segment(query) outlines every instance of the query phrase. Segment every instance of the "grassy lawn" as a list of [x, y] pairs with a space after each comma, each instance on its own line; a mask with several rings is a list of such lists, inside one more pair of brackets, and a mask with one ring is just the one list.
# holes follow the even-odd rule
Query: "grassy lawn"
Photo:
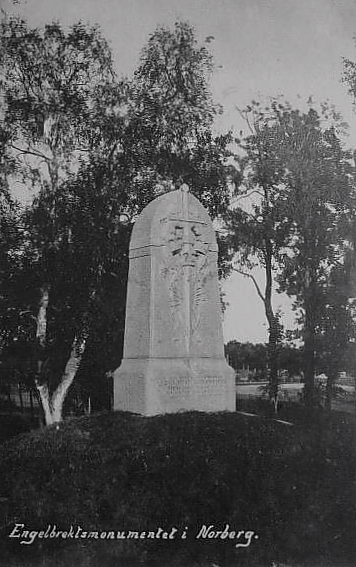
[[[190, 412], [146, 418], [127, 413], [115, 412], [68, 420], [61, 425], [20, 435], [0, 445], [0, 502], [3, 506], [0, 538], [4, 566], [119, 567], [123, 566], [182, 567], [348, 567], [356, 565], [356, 424], [354, 416], [336, 412], [315, 414], [312, 420], [296, 408], [280, 418], [294, 419], [295, 426], [291, 427], [264, 417], [250, 417], [232, 413], [209, 414]], [[44, 531], [48, 536], [22, 535], [25, 530], [34, 533]], [[70, 533], [50, 537], [51, 530]], [[15, 531], [15, 524], [25, 524]]]

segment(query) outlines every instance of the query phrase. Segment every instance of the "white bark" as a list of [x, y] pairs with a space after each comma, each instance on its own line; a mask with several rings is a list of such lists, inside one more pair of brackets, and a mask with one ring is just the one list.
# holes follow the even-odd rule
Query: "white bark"
[[[39, 304], [39, 308], [36, 320], [36, 337], [40, 350], [39, 356], [37, 361], [38, 373], [39, 374], [41, 373], [43, 364], [43, 354], [46, 344], [47, 322], [47, 310], [49, 302], [49, 289], [45, 286], [41, 288], [41, 298]], [[40, 392], [41, 398], [42, 401], [42, 395], [46, 396]]]
[[45, 415], [45, 419], [46, 425], [51, 425], [53, 422], [52, 415], [51, 402], [50, 398], [49, 391], [47, 384], [40, 384], [36, 381], [36, 386], [39, 393], [43, 409]]
[[60, 382], [58, 386], [51, 396], [50, 395], [47, 384], [37, 385], [41, 399], [42, 404], [45, 415], [46, 425], [50, 425], [62, 421], [62, 416], [63, 404], [69, 388], [73, 382], [81, 362], [82, 357], [84, 353], [86, 344], [86, 338], [79, 339], [76, 336], [73, 341], [70, 355]]
[[79, 339], [75, 337], [72, 345], [72, 349], [59, 385], [53, 394], [52, 398], [53, 416], [53, 421], [57, 422], [62, 420], [62, 411], [64, 400], [69, 388], [73, 382], [74, 379], [81, 362], [82, 357], [85, 350], [86, 340], [85, 338]]
[[47, 310], [49, 302], [49, 291], [47, 287], [43, 287], [41, 290], [41, 297], [39, 305], [39, 309], [37, 317], [37, 322], [36, 337], [41, 347], [45, 347], [46, 340], [47, 320]]

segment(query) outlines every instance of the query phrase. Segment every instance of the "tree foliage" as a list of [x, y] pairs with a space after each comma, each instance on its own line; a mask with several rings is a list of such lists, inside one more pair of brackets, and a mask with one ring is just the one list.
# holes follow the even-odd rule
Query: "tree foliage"
[[111, 53], [107, 44], [96, 27], [87, 27], [80, 23], [73, 25], [66, 33], [58, 23], [48, 24], [42, 29], [30, 29], [24, 21], [17, 18], [5, 18], [1, 25], [0, 62], [4, 70], [3, 88], [6, 108], [4, 123], [9, 131], [12, 154], [15, 160], [17, 175], [22, 174], [23, 181], [36, 187], [45, 181], [54, 189], [67, 173], [74, 168], [80, 155], [97, 145], [100, 138], [98, 110], [99, 101], [106, 88], [114, 80]]
[[[116, 81], [113, 71], [110, 49], [97, 28], [76, 24], [65, 32], [59, 24], [46, 25], [44, 29], [30, 29], [25, 22], [11, 18], [2, 23], [1, 61], [7, 72], [3, 84], [5, 111], [2, 125], [5, 132], [8, 170], [7, 180], [21, 182], [36, 189], [34, 200], [22, 216], [21, 224], [24, 237], [18, 266], [13, 266], [8, 278], [17, 291], [19, 308], [11, 310], [17, 314], [17, 329], [23, 329], [20, 342], [32, 344], [28, 352], [30, 373], [35, 376], [49, 420], [57, 399], [60, 409], [67, 391], [63, 387], [65, 375], [71, 379], [66, 382], [69, 387], [82, 361], [86, 345], [95, 339], [93, 312], [99, 314], [98, 304], [105, 304], [105, 274], [118, 272], [112, 268], [114, 253], [118, 262], [124, 257], [128, 231], [120, 242], [118, 236], [113, 246], [113, 232], [120, 234], [116, 211], [122, 204], [119, 195], [105, 193], [99, 183], [92, 183], [87, 191], [83, 184], [87, 181], [83, 171], [91, 172], [97, 163], [92, 159], [108, 138], [113, 137], [123, 120], [117, 108], [121, 106], [125, 90], [124, 82]], [[94, 168], [97, 180], [101, 168]], [[124, 277], [125, 261], [120, 266]], [[116, 311], [122, 317], [122, 307]]]
[[[274, 274], [278, 268], [282, 252], [288, 240], [290, 219], [285, 216], [283, 209], [283, 189], [280, 185], [280, 167], [277, 162], [276, 155], [271, 150], [272, 126], [264, 112], [260, 110], [259, 104], [255, 102], [241, 113], [249, 130], [248, 135], [243, 140], [237, 139], [238, 151], [236, 157], [239, 173], [235, 178], [238, 182], [235, 189], [235, 202], [225, 218], [228, 231], [228, 242], [233, 255], [233, 269], [252, 280], [258, 295], [263, 303], [268, 324], [269, 340], [268, 345], [269, 391], [270, 396], [277, 405], [278, 393], [278, 356], [282, 335], [282, 328], [279, 315], [274, 309], [273, 302]], [[253, 274], [253, 269], [260, 265], [264, 270], [265, 284], [263, 289]]]
[[131, 83], [128, 112], [128, 124], [123, 145], [123, 158], [130, 168], [130, 182], [138, 200], [137, 205], [139, 210], [156, 194], [185, 182], [207, 207], [213, 217], [222, 212], [228, 205], [227, 181], [229, 172], [228, 164], [230, 135], [212, 136], [213, 120], [218, 111], [211, 98], [209, 87], [209, 79], [212, 68], [212, 60], [205, 45], [199, 46], [195, 38], [194, 30], [187, 22], [177, 22], [173, 30], [161, 27], [152, 34], [142, 51], [139, 65]]
[[178, 22], [173, 31], [160, 28], [152, 35], [143, 51], [138, 69], [131, 80], [119, 79], [114, 74], [110, 48], [97, 28], [76, 24], [66, 31], [57, 23], [31, 30], [24, 21], [11, 19], [4, 22], [0, 49], [2, 63], [8, 71], [3, 86], [7, 106], [2, 124], [6, 133], [6, 163], [14, 165], [5, 180], [21, 182], [36, 189], [32, 203], [25, 209], [21, 222], [23, 240], [18, 267], [10, 269], [7, 280], [17, 295], [11, 299], [17, 327], [21, 332], [7, 348], [13, 351], [26, 344], [28, 363], [27, 375], [35, 377], [48, 413], [59, 419], [56, 401], [65, 399], [66, 389], [77, 375], [75, 388], [91, 394], [93, 405], [101, 406], [99, 391], [107, 389], [106, 372], [118, 366], [122, 351], [129, 237], [134, 218], [150, 200], [163, 191], [170, 190], [185, 180], [215, 216], [227, 206], [229, 169], [227, 165], [229, 136], [213, 137], [212, 121], [216, 111], [209, 93], [207, 76], [211, 69], [211, 60], [206, 48], [197, 46], [192, 27]]
[[185, 149], [188, 141], [193, 141], [199, 133], [211, 128], [214, 116], [217, 110], [213, 103], [207, 82], [207, 77], [212, 71], [212, 58], [205, 46], [199, 47], [195, 38], [194, 30], [188, 23], [177, 22], [173, 31], [163, 27], [157, 29], [150, 37], [141, 54], [140, 64], [134, 75], [133, 98], [138, 120], [147, 128], [146, 135], [151, 138], [153, 144], [169, 150], [176, 148], [178, 152]]
[[239, 209], [235, 214], [237, 220], [242, 218], [242, 223], [233, 225], [236, 229], [235, 249], [241, 248], [244, 259], [248, 262], [250, 253], [254, 253], [264, 267], [274, 268], [280, 289], [295, 298], [295, 307], [300, 309], [305, 363], [306, 401], [312, 405], [314, 384], [316, 341], [317, 330], [324, 307], [332, 269], [343, 262], [345, 243], [340, 229], [347, 220], [353, 207], [352, 181], [353, 171], [350, 153], [344, 150], [337, 134], [338, 118], [327, 105], [323, 105], [320, 115], [312, 106], [306, 113], [275, 101], [269, 107], [257, 112], [252, 133], [242, 145], [245, 152], [241, 163], [247, 172], [246, 188], [261, 197], [257, 204], [252, 204], [253, 215]]
[[335, 125], [323, 126], [322, 118], [328, 118], [325, 108], [321, 118], [313, 108], [307, 113], [283, 110], [277, 113], [279, 133], [280, 158], [286, 167], [283, 181], [287, 187], [286, 212], [293, 221], [290, 236], [289, 253], [284, 255], [284, 264], [280, 279], [281, 288], [296, 296], [297, 305], [302, 309], [303, 332], [305, 359], [306, 401], [311, 405], [313, 401], [316, 341], [315, 337], [321, 314], [326, 302], [326, 291], [330, 286], [330, 272], [343, 260], [344, 244], [340, 234], [340, 227], [352, 207], [352, 178], [353, 170], [349, 153], [343, 149], [342, 144], [337, 135]]

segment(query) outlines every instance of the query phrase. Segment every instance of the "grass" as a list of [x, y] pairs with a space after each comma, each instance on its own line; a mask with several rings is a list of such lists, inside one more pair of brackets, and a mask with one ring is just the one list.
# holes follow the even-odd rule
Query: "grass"
[[[6, 566], [120, 567], [138, 565], [157, 567], [243, 567], [305, 567], [348, 567], [356, 564], [356, 445], [354, 416], [318, 412], [311, 421], [299, 414], [293, 427], [262, 417], [248, 417], [233, 413], [208, 414], [189, 412], [147, 418], [127, 413], [115, 412], [68, 420], [59, 425], [18, 436], [0, 445], [0, 501], [8, 508], [3, 514], [1, 541]], [[73, 526], [89, 531], [156, 531], [158, 527], [170, 531], [174, 526], [177, 530], [174, 539], [78, 540], [38, 539], [31, 545], [20, 545], [18, 539], [8, 537], [16, 522], [24, 524], [31, 530], [45, 530], [49, 524], [63, 530]], [[254, 531], [250, 546], [236, 548], [236, 541], [229, 539], [197, 539], [196, 535], [204, 524], [222, 530], [228, 524], [230, 530]], [[180, 538], [187, 527], [187, 539]]]

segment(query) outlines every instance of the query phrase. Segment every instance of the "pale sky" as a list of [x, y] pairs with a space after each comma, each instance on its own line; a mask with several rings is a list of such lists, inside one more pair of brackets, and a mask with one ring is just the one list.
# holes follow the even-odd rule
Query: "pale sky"
[[[223, 105], [224, 113], [216, 125], [217, 131], [231, 128], [238, 132], [241, 127], [236, 107], [242, 108], [254, 99], [262, 100], [282, 94], [293, 104], [301, 104], [311, 96], [318, 102], [328, 100], [336, 106], [350, 126], [349, 143], [356, 145], [356, 119], [346, 87], [341, 82], [343, 56], [356, 61], [356, 48], [354, 38], [356, 34], [356, 0], [16, 0], [15, 4], [9, 0], [1, 0], [6, 12], [21, 14], [34, 27], [55, 20], [68, 25], [80, 20], [99, 24], [112, 49], [118, 73], [130, 75], [137, 64], [140, 51], [149, 36], [159, 24], [171, 25], [178, 19], [188, 20], [195, 28], [198, 40], [203, 41], [208, 35], [215, 38], [209, 45], [216, 66], [212, 80], [212, 88], [215, 100]], [[236, 339], [241, 341], [264, 342], [268, 339], [262, 303], [250, 282], [236, 274], [224, 284], [228, 305], [224, 319], [225, 340]], [[275, 306], [286, 312], [285, 324], [290, 324], [292, 320], [286, 300], [276, 295]]]

